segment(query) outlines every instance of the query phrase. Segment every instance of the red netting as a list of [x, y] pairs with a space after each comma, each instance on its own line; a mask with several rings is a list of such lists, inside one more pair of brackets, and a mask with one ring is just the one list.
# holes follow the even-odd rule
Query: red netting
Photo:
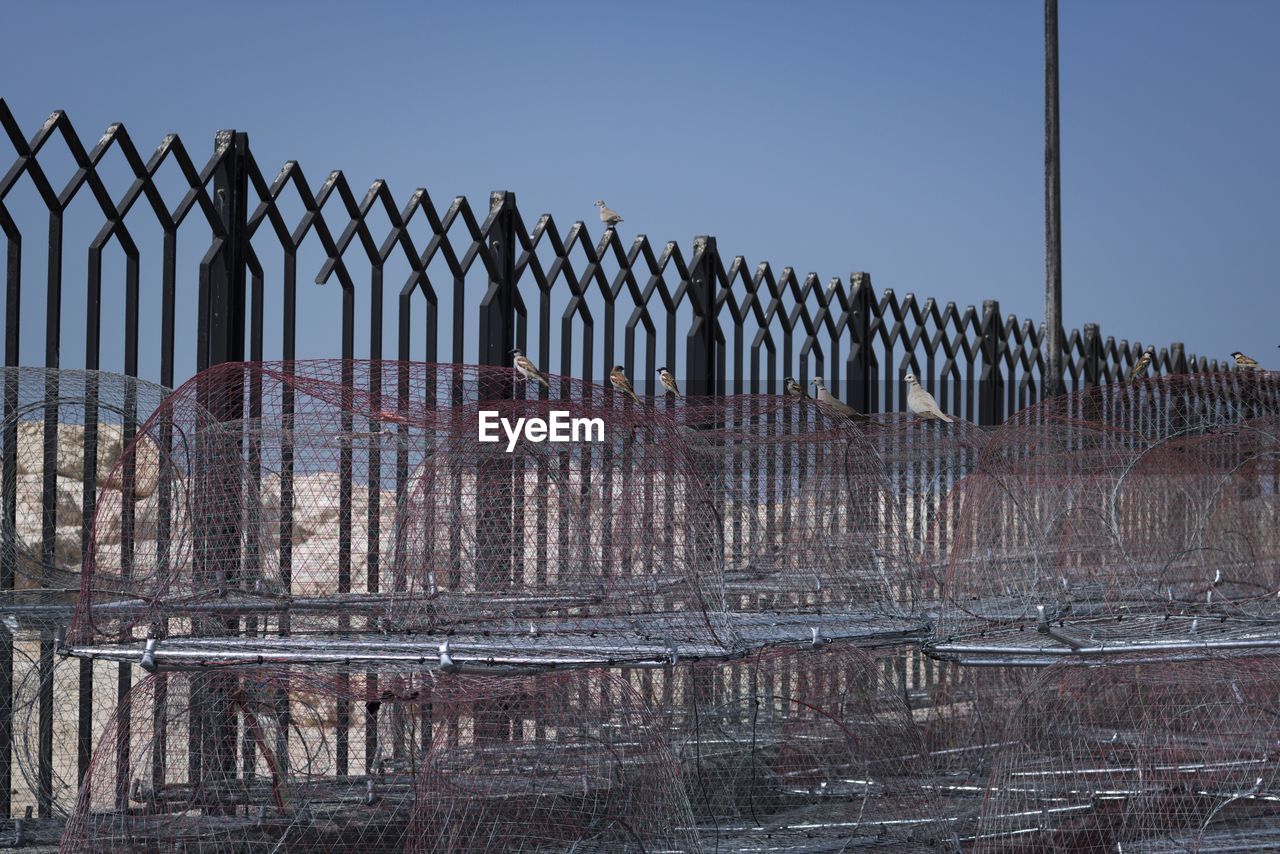
[[1174, 378], [1162, 381], [1079, 393], [1033, 407], [994, 432], [975, 471], [949, 495], [935, 539], [946, 542], [945, 599], [938, 627], [941, 645], [960, 655], [1071, 654], [1109, 644], [1227, 644], [1272, 622], [1280, 605], [1280, 540], [1275, 534], [1280, 516], [1280, 417], [1271, 413], [1275, 395], [1259, 378], [1238, 378], [1208, 402], [1190, 396], [1212, 378]]
[[983, 805], [974, 851], [1072, 850], [1077, 851], [1228, 850], [1273, 850], [1280, 840], [1280, 770], [1275, 713], [1280, 660], [1272, 655], [1252, 658], [1206, 658], [1194, 661], [1115, 662], [1099, 669], [1058, 665], [1043, 671], [1012, 720]]
[[[354, 661], [385, 657], [389, 648], [406, 660], [461, 667], [578, 666], [729, 655], [758, 646], [919, 633], [922, 621], [904, 621], [902, 584], [918, 554], [907, 508], [883, 460], [884, 443], [863, 433], [895, 433], [890, 425], [858, 426], [805, 402], [771, 395], [638, 403], [608, 389], [554, 376], [548, 390], [518, 378], [512, 370], [400, 363], [302, 362], [219, 366], [176, 390], [144, 428], [146, 448], [168, 448], [158, 465], [162, 536], [141, 552], [112, 550], [96, 519], [90, 540], [88, 577], [70, 638], [83, 655], [124, 656], [105, 648], [159, 639], [154, 656], [171, 664]], [[481, 414], [489, 410], [509, 422], [583, 418], [577, 441], [477, 441]], [[110, 500], [97, 518], [109, 519]]]

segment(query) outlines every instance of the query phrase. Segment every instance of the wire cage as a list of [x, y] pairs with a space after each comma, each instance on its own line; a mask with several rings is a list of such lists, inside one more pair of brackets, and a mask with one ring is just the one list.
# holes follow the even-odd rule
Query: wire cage
[[1263, 378], [1231, 378], [1221, 407], [1191, 396], [1187, 386], [1213, 381], [1210, 377], [1173, 378], [1082, 392], [1033, 407], [993, 433], [976, 470], [948, 496], [949, 543], [936, 641], [928, 645], [932, 654], [977, 663], [1047, 663], [1060, 656], [1093, 656], [1164, 650], [1280, 646], [1280, 575], [1277, 571], [1278, 420], [1266, 410], [1276, 398]]
[[6, 568], [12, 567], [12, 582], [0, 595], [6, 608], [22, 623], [48, 624], [50, 607], [73, 605], [80, 586], [85, 516], [93, 516], [99, 495], [114, 496], [114, 512], [103, 513], [100, 533], [104, 547], [127, 540], [154, 539], [158, 511], [156, 449], [151, 443], [138, 443], [122, 465], [125, 447], [132, 444], [140, 424], [159, 406], [166, 392], [163, 387], [132, 377], [107, 372], [13, 367], [0, 368], [3, 419], [0, 425], [0, 501], [0, 543]]
[[1279, 732], [1274, 711], [1280, 661], [1274, 653], [1233, 657], [1224, 655], [1185, 660], [1108, 661], [1105, 665], [1084, 667], [1063, 662], [1041, 671], [1010, 723], [984, 799], [973, 851], [1038, 851], [1273, 850], [1280, 842], [1280, 756], [1276, 748]]
[[[614, 390], [552, 375], [545, 387], [506, 369], [391, 362], [317, 362], [227, 364], [204, 372], [173, 393], [131, 447], [164, 448], [157, 465], [161, 537], [148, 549], [121, 554], [99, 546], [99, 521], [111, 519], [114, 498], [105, 496], [90, 533], [86, 576], [68, 649], [86, 657], [142, 661], [148, 668], [277, 663], [400, 663], [486, 671], [627, 664], [661, 665], [681, 657], [725, 657], [756, 647], [845, 639], [885, 642], [920, 636], [928, 624], [893, 601], [914, 552], [876, 450], [851, 427], [803, 402], [774, 397], [641, 401]], [[541, 433], [508, 438], [509, 425], [541, 424]], [[569, 441], [550, 441], [558, 422]]]
[[762, 650], [734, 662], [704, 662], [664, 673], [668, 682], [653, 689], [665, 699], [660, 706], [673, 733], [672, 739], [704, 846], [709, 850], [955, 850], [952, 830], [933, 786], [931, 764], [888, 652], [867, 652], [849, 644], [834, 644], [818, 650]]
[[698, 850], [687, 801], [671, 755], [643, 700], [616, 674], [585, 670], [526, 677], [486, 677], [405, 671], [369, 678], [276, 667], [152, 674], [133, 688], [102, 735], [62, 839], [63, 852], [138, 850], [158, 852], [521, 850]]

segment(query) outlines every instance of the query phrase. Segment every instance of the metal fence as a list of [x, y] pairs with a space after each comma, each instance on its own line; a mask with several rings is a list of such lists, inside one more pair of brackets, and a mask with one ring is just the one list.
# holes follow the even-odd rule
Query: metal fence
[[[207, 159], [192, 153], [177, 135], [166, 136], [148, 157], [119, 123], [87, 145], [60, 110], [28, 137], [0, 99], [0, 125], [15, 157], [0, 178], [0, 225], [6, 242], [5, 365], [15, 366], [42, 339], [44, 368], [114, 369], [173, 387], [191, 371], [228, 361], [298, 358], [300, 331], [332, 342], [328, 357], [510, 364], [509, 350], [519, 346], [548, 371], [599, 382], [619, 363], [643, 390], [661, 364], [673, 368], [691, 395], [781, 392], [784, 377], [823, 377], [831, 391], [867, 413], [898, 411], [907, 390], [901, 375], [913, 371], [951, 413], [990, 426], [1039, 398], [1044, 372], [1043, 331], [1036, 323], [1003, 315], [996, 300], [964, 308], [874, 288], [867, 272], [829, 279], [722, 254], [714, 236], [659, 244], [640, 234], [627, 245], [617, 228], [597, 233], [581, 221], [563, 228], [549, 215], [527, 220], [510, 191], [494, 192], [484, 212], [461, 196], [439, 206], [423, 188], [399, 198], [379, 179], [360, 197], [338, 170], [314, 186], [297, 162], [287, 162], [272, 179], [258, 165], [245, 132], [219, 131]], [[1063, 334], [1067, 389], [1113, 381], [1127, 373], [1146, 346], [1105, 337], [1094, 324]], [[88, 767], [95, 693], [120, 697], [131, 685], [127, 664], [108, 683], [89, 661], [81, 661], [74, 689], [80, 716], [74, 733], [55, 733], [76, 743], [78, 776]], [[14, 812], [14, 644], [12, 637], [0, 649], [0, 816]], [[42, 771], [54, 751], [52, 638], [47, 630], [40, 643], [39, 753]], [[1184, 373], [1220, 368], [1175, 343], [1155, 352], [1151, 372]], [[336, 313], [299, 312], [299, 267], [330, 293], [304, 287], [303, 300], [341, 300]], [[88, 250], [83, 284], [64, 278], [64, 261]], [[55, 813], [55, 797], [43, 772], [36, 799], [40, 816]], [[80, 222], [93, 221], [87, 246], [67, 238], [73, 210]], [[5, 558], [0, 588], [13, 590], [16, 568]], [[85, 470], [85, 511], [92, 509], [95, 472]], [[52, 161], [71, 165], [66, 181], [53, 179]], [[24, 275], [41, 252], [46, 260], [42, 276]], [[78, 320], [84, 330], [68, 348], [62, 338]], [[52, 514], [54, 495], [46, 489], [43, 513]], [[3, 507], [12, 529], [14, 506], [8, 496]]]

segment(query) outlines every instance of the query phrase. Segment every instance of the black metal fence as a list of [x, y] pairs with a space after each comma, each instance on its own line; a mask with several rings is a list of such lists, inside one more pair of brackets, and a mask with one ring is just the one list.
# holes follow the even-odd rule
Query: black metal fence
[[[1003, 316], [994, 299], [977, 308], [875, 290], [866, 272], [829, 279], [722, 254], [714, 236], [660, 244], [638, 234], [628, 245], [616, 228], [597, 233], [581, 221], [562, 228], [549, 214], [526, 220], [512, 192], [494, 192], [484, 212], [459, 197], [440, 207], [423, 188], [398, 198], [381, 179], [358, 197], [341, 172], [331, 172], [315, 187], [295, 161], [268, 179], [242, 132], [219, 131], [207, 159], [193, 154], [176, 135], [167, 136], [148, 157], [119, 123], [86, 146], [64, 112], [55, 112], [33, 135], [24, 134], [2, 99], [0, 125], [15, 156], [0, 178], [0, 224], [6, 243], [5, 365], [43, 357], [43, 366], [113, 370], [174, 386], [192, 371], [226, 361], [299, 358], [304, 337], [333, 357], [508, 364], [515, 346], [552, 372], [603, 382], [612, 364], [622, 364], [642, 391], [662, 364], [673, 368], [691, 394], [781, 392], [784, 377], [823, 377], [831, 391], [868, 413], [900, 409], [906, 388], [901, 375], [914, 371], [948, 411], [988, 426], [1038, 399], [1044, 374], [1043, 331], [1032, 321]], [[1146, 347], [1102, 335], [1097, 324], [1064, 334], [1067, 389], [1107, 382], [1125, 375]], [[12, 638], [0, 648], [0, 816], [12, 811], [14, 651]], [[79, 774], [88, 766], [94, 690], [122, 696], [130, 684], [126, 666], [108, 688], [89, 662], [79, 662], [76, 743]], [[1150, 370], [1159, 374], [1216, 370], [1218, 362], [1194, 357], [1178, 342], [1157, 351]], [[53, 749], [54, 726], [41, 717], [39, 739], [42, 769]], [[64, 276], [64, 265], [86, 252], [83, 281]], [[42, 683], [41, 716], [53, 713], [53, 680]], [[12, 591], [16, 572], [6, 559], [0, 587]], [[40, 667], [51, 667], [51, 638], [41, 639]], [[54, 793], [40, 791], [39, 814], [52, 813]], [[325, 289], [299, 288], [299, 270]], [[86, 472], [86, 509], [91, 508], [93, 472]], [[68, 166], [65, 181], [52, 178], [54, 162]], [[11, 527], [14, 502], [5, 501]]]

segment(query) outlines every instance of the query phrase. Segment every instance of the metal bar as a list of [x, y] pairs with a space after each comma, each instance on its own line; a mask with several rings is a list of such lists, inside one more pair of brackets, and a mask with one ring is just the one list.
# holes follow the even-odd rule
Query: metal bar
[[1044, 12], [1045, 112], [1045, 241], [1046, 263], [1045, 306], [1046, 365], [1042, 398], [1063, 394], [1062, 327], [1061, 190], [1060, 181], [1059, 108], [1058, 35], [1058, 0], [1045, 0]]

